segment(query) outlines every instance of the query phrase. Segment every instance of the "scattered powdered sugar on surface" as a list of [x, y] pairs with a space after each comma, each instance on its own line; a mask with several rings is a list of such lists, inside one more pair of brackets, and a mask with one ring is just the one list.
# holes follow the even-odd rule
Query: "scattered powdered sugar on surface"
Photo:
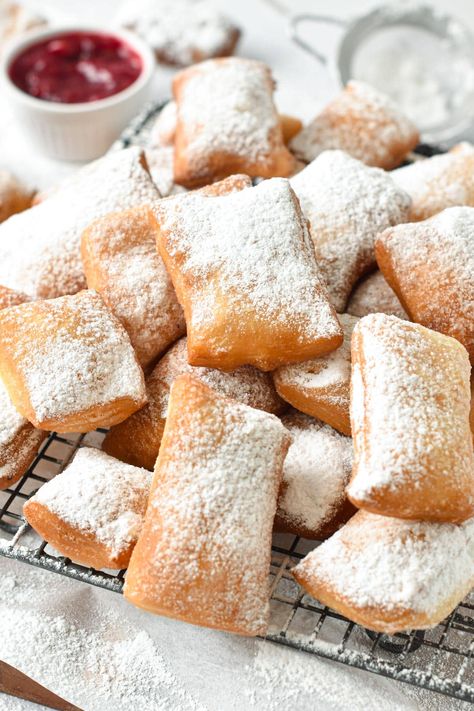
[[399, 110], [390, 98], [368, 85], [358, 81], [350, 81], [345, 89], [293, 139], [290, 145], [298, 158], [310, 162], [323, 151], [329, 149], [342, 149], [367, 164], [386, 168], [393, 167], [393, 151], [396, 146], [396, 158], [400, 152], [400, 146], [405, 144], [406, 152], [415, 147], [418, 137], [417, 129]]
[[9, 335], [3, 334], [1, 346], [11, 353], [24, 380], [30, 402], [38, 420], [45, 420], [82, 412], [96, 406], [113, 402], [120, 398], [130, 398], [139, 404], [145, 401], [145, 391], [143, 374], [138, 364], [127, 334], [96, 292], [89, 290], [73, 296], [61, 297], [57, 299], [23, 304], [0, 313], [0, 322], [4, 328], [8, 326]]
[[52, 196], [30, 209], [12, 217], [0, 225], [0, 284], [40, 298], [48, 298], [76, 292], [85, 286], [80, 253], [80, 241], [83, 230], [96, 219], [108, 213], [144, 204], [151, 204], [160, 197], [148, 173], [141, 163], [141, 150], [135, 146], [124, 150], [113, 152], [81, 169], [54, 192]]
[[[325, 398], [339, 402], [342, 396], [340, 392], [331, 392], [331, 388], [349, 383], [351, 372], [351, 336], [358, 319], [348, 314], [339, 314], [338, 318], [343, 328], [344, 336], [343, 344], [338, 348], [325, 356], [300, 363], [283, 366], [276, 371], [278, 381], [285, 385], [301, 388], [309, 393], [326, 389]], [[348, 396], [346, 399], [348, 405]]]
[[171, 63], [184, 66], [223, 53], [231, 46], [236, 29], [231, 21], [210, 3], [201, 0], [193, 2], [186, 0], [129, 0], [120, 8], [119, 21], [122, 26], [131, 27], [157, 52], [159, 58]]
[[264, 633], [269, 613], [268, 580], [272, 528], [283, 460], [289, 436], [277, 417], [223, 397], [189, 376], [181, 376], [172, 387], [170, 410], [157, 464], [156, 475], [160, 480], [151, 495], [141, 540], [148, 539], [149, 575], [134, 570], [134, 587], [141, 586], [144, 594], [179, 616], [199, 617], [200, 623], [220, 627], [230, 624], [248, 634]]
[[[412, 316], [425, 325], [447, 333], [453, 333], [467, 347], [474, 349], [474, 326], [473, 322], [474, 304], [474, 207], [451, 207], [426, 221], [398, 226], [383, 233], [378, 240], [388, 253], [402, 295]], [[430, 291], [430, 299], [426, 298], [426, 291]]]
[[254, 319], [274, 328], [276, 334], [282, 327], [294, 329], [296, 338], [303, 344], [306, 340], [339, 334], [339, 326], [334, 313], [326, 297], [326, 291], [319, 273], [307, 227], [298, 212], [293, 193], [287, 180], [275, 178], [233, 194], [214, 198], [188, 194], [185, 200], [162, 201], [157, 207], [158, 217], [168, 255], [179, 264], [180, 271], [184, 278], [198, 282], [202, 288], [193, 300], [192, 323], [197, 327], [214, 323], [216, 310], [221, 308], [224, 294], [227, 316], [234, 324], [245, 323], [245, 314], [250, 313]]
[[457, 146], [446, 154], [437, 155], [424, 160], [416, 161], [410, 165], [397, 169], [391, 173], [394, 181], [411, 196], [413, 203], [411, 214], [412, 220], [425, 219], [446, 208], [453, 206], [474, 205], [474, 146], [464, 143]]
[[411, 203], [409, 195], [396, 185], [389, 174], [377, 168], [369, 167], [340, 150], [324, 152], [309, 165], [289, 181], [299, 199], [303, 211], [310, 223], [310, 229], [315, 248], [318, 264], [329, 290], [330, 297], [337, 311], [344, 311], [347, 299], [356, 280], [375, 263], [374, 243], [377, 234], [386, 228], [406, 220]]
[[474, 498], [474, 492], [467, 490], [464, 482], [473, 470], [473, 457], [468, 418], [470, 395], [470, 364], [464, 348], [454, 340], [418, 325], [409, 323], [384, 314], [372, 314], [359, 321], [354, 331], [363, 341], [352, 369], [351, 417], [355, 449], [354, 475], [349, 487], [349, 493], [356, 498], [370, 497], [371, 492], [382, 486], [387, 486], [394, 491], [405, 488], [408, 480], [419, 487], [430, 470], [446, 478], [446, 485], [458, 490], [459, 497]]
[[345, 500], [345, 489], [350, 477], [352, 466], [352, 440], [319, 421], [299, 413], [294, 413], [283, 416], [282, 421], [293, 438], [283, 468], [283, 494], [279, 497], [277, 513], [282, 519], [314, 531], [328, 522]]
[[308, 555], [298, 567], [309, 581], [313, 575], [323, 584], [333, 588], [341, 597], [357, 607], [374, 606], [387, 610], [399, 609], [432, 614], [446, 601], [457, 594], [463, 595], [469, 587], [474, 585], [474, 518], [460, 525], [407, 521], [359, 512], [350, 522]]
[[350, 298], [347, 308], [348, 313], [358, 317], [362, 317], [372, 313], [383, 313], [407, 320], [409, 319], [398, 298], [385, 279], [381, 272], [378, 270], [366, 278], [356, 286]]
[[43, 505], [66, 523], [84, 533], [94, 535], [98, 541], [106, 546], [113, 556], [117, 556], [129, 546], [137, 540], [142, 525], [148, 499], [151, 481], [151, 473], [146, 470], [123, 463], [98, 450], [91, 448], [80, 448], [76, 454], [72, 463], [62, 472], [41, 487], [31, 500]]
[[[89, 259], [85, 259], [85, 270], [89, 285], [94, 287], [97, 278], [97, 289], [127, 331], [140, 363], [146, 365], [164, 351], [166, 347], [185, 332], [185, 322], [183, 312], [177, 300], [171, 280], [156, 247], [157, 224], [152, 222], [145, 207], [110, 215], [92, 224], [85, 234], [83, 241]], [[90, 258], [90, 275], [88, 263]]]
[[211, 155], [224, 154], [236, 155], [250, 161], [264, 162], [272, 157], [273, 146], [272, 137], [275, 130], [280, 131], [278, 114], [274, 105], [272, 93], [273, 83], [270, 71], [266, 65], [258, 61], [239, 58], [232, 58], [223, 60], [211, 60], [186, 71], [186, 80], [178, 98], [178, 126], [182, 126], [186, 137], [186, 153], [195, 173], [207, 168]]

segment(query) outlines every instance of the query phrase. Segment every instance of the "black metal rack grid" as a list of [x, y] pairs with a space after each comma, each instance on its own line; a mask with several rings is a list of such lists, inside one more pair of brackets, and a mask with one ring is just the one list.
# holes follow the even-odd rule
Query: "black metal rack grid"
[[[291, 535], [276, 534], [273, 541], [270, 590], [271, 620], [267, 639], [339, 662], [428, 689], [459, 699], [474, 702], [474, 594], [469, 597], [440, 625], [432, 630], [388, 636], [368, 631], [307, 596], [290, 575], [290, 568], [316, 544]], [[45, 482], [67, 466], [78, 448], [85, 445], [99, 447], [105, 431], [100, 430], [84, 435], [50, 435], [24, 477], [14, 486], [0, 492], [0, 554], [84, 582], [121, 593], [125, 571], [98, 571], [81, 566], [61, 556], [31, 530], [22, 517], [23, 503]]]

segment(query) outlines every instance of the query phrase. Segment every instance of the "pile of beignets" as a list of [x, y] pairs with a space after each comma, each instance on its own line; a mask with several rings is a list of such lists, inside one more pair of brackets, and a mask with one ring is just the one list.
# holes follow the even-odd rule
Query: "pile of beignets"
[[174, 99], [159, 115], [144, 153], [138, 146], [111, 153], [35, 199], [35, 205], [0, 224], [0, 400], [0, 488], [10, 487], [24, 475], [47, 431], [66, 433], [108, 428], [101, 450], [83, 446], [64, 471], [42, 486], [23, 506], [29, 524], [61, 554], [93, 568], [128, 568], [123, 594], [131, 603], [161, 615], [245, 635], [265, 634], [269, 617], [268, 581], [273, 529], [323, 542], [292, 569], [293, 576], [311, 596], [369, 629], [391, 633], [437, 625], [474, 587], [474, 456], [470, 424], [471, 364], [474, 357], [474, 147], [464, 143], [445, 154], [400, 167], [420, 140], [416, 129], [384, 95], [353, 81], [308, 125], [276, 113], [271, 70], [259, 61], [230, 58], [205, 61], [179, 72], [173, 82]]

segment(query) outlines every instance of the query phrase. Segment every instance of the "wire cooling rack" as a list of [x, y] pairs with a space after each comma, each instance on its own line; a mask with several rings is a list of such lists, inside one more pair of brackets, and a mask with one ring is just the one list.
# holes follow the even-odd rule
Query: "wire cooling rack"
[[[474, 594], [468, 597], [442, 624], [431, 630], [391, 636], [371, 632], [355, 624], [306, 595], [289, 573], [291, 569], [316, 544], [290, 535], [276, 534], [273, 539], [270, 595], [271, 617], [270, 627], [266, 639], [355, 667], [441, 693], [462, 700], [474, 702]], [[61, 471], [71, 460], [80, 446], [100, 446], [106, 430], [98, 430], [84, 435], [60, 435], [53, 432], [44, 443], [25, 476], [12, 488], [0, 491], [0, 555], [11, 558], [115, 592], [122, 592], [125, 571], [98, 571], [81, 566], [60, 555], [30, 529], [22, 517], [22, 505], [42, 484]], [[145, 145], [152, 122], [164, 104], [150, 105], [129, 127], [114, 145], [113, 151], [134, 144]], [[418, 146], [415, 157], [430, 156], [443, 151], [430, 146]]]
[[[271, 621], [267, 639], [339, 662], [448, 695], [463, 700], [474, 702], [474, 594], [467, 598], [443, 623], [432, 630], [389, 636], [367, 631], [309, 597], [292, 578], [289, 570], [316, 544], [291, 535], [276, 534], [273, 541], [271, 571]], [[125, 571], [98, 571], [81, 566], [60, 555], [30, 529], [22, 517], [23, 503], [45, 482], [61, 471], [71, 460], [80, 446], [100, 446], [105, 430], [99, 430], [85, 435], [50, 435], [24, 477], [12, 488], [0, 491], [0, 554], [57, 573], [116, 592], [122, 592]]]

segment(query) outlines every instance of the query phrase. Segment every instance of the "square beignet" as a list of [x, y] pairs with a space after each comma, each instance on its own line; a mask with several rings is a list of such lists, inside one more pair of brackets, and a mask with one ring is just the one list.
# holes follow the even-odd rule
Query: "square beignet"
[[268, 579], [271, 556], [271, 535], [283, 463], [290, 441], [288, 433], [276, 417], [224, 397], [188, 374], [176, 379], [171, 389], [169, 410], [144, 525], [131, 559], [123, 593], [129, 602], [152, 612], [188, 622], [250, 636], [266, 633], [269, 615], [269, 594]]
[[351, 435], [349, 408], [350, 398], [351, 351], [351, 341], [352, 333], [358, 319], [348, 314], [340, 314], [339, 318], [344, 334], [344, 341], [340, 347], [325, 356], [300, 363], [283, 366], [273, 372], [273, 377], [276, 388], [280, 396], [298, 410], [321, 420], [345, 435]]
[[303, 559], [292, 571], [294, 577], [310, 595], [323, 604], [368, 629], [389, 634], [393, 634], [407, 630], [432, 628], [449, 615], [474, 586], [474, 519], [458, 525], [444, 523], [412, 522], [359, 511], [344, 527]]
[[325, 286], [320, 276], [306, 222], [301, 212], [298, 201], [287, 180], [272, 179], [230, 195], [213, 198], [195, 194], [161, 201], [155, 209], [160, 228], [158, 246], [186, 315], [189, 364], [230, 370], [249, 363], [263, 370], [271, 370], [283, 364], [301, 361], [324, 354], [338, 347], [342, 341], [342, 331], [335, 312], [328, 300]]
[[276, 391], [270, 374], [262, 372], [251, 366], [242, 366], [230, 372], [225, 372], [214, 369], [189, 365], [187, 355], [187, 338], [181, 338], [160, 360], [146, 380], [147, 404], [126, 420], [113, 427], [106, 436], [103, 443], [104, 451], [126, 462], [153, 470], [157, 458], [168, 411], [170, 389], [175, 379], [186, 372], [211, 387], [219, 393], [249, 406], [279, 415], [287, 406], [279, 397]]
[[42, 486], [33, 497], [24, 504], [23, 512], [28, 524], [61, 554], [82, 565], [95, 568], [123, 569], [127, 567], [131, 553], [139, 535], [143, 522], [151, 484], [151, 472], [125, 464], [96, 449], [83, 447], [78, 450], [71, 464], [62, 472]]
[[179, 73], [173, 80], [173, 92], [177, 107], [174, 174], [175, 182], [186, 187], [198, 187], [235, 173], [244, 173], [252, 177], [286, 177], [292, 173], [295, 163], [294, 157], [284, 145], [281, 126], [273, 100], [274, 83], [270, 69], [262, 62], [239, 58], [228, 58], [207, 61], [193, 66]]
[[0, 225], [0, 283], [10, 288], [24, 292], [32, 297], [45, 299], [76, 293], [86, 286], [81, 260], [80, 245], [82, 233], [87, 226], [96, 219], [111, 212], [145, 204], [153, 204], [160, 196], [149, 175], [142, 151], [136, 146], [127, 149], [113, 152], [84, 167], [51, 192], [43, 201], [29, 209], [8, 219]]
[[0, 311], [0, 373], [14, 405], [22, 415], [38, 428], [60, 432], [85, 432], [101, 427], [107, 427], [122, 421], [146, 403], [144, 378], [127, 334], [120, 323], [107, 308], [100, 296], [95, 291], [84, 291], [72, 296], [67, 296], [52, 300], [31, 302]]
[[140, 364], [145, 368], [160, 355], [168, 346], [185, 333], [184, 315], [176, 297], [173, 286], [162, 259], [157, 252], [156, 243], [158, 226], [151, 210], [145, 206], [107, 215], [92, 224], [82, 235], [82, 259], [88, 287], [97, 291], [127, 331]]
[[37, 454], [40, 444], [46, 438], [47, 433], [33, 427], [25, 418], [21, 416], [13, 405], [6, 389], [0, 379], [0, 490], [7, 488], [19, 480], [25, 473]]
[[408, 315], [402, 306], [397, 296], [393, 290], [389, 285], [380, 270], [377, 270], [364, 278], [357, 284], [350, 297], [347, 307], [347, 313], [358, 317], [362, 317], [374, 313], [382, 313], [395, 316], [401, 319], [409, 320]]
[[423, 222], [401, 225], [385, 231], [377, 237], [375, 250], [378, 264], [385, 278], [398, 297], [409, 316], [413, 321], [457, 339], [465, 346], [473, 364], [474, 362], [474, 207], [452, 207]]
[[412, 197], [412, 206], [410, 212], [410, 221], [417, 221], [426, 219], [449, 207], [456, 206], [469, 206], [474, 207], [474, 146], [468, 143], [463, 143], [455, 146], [447, 153], [416, 161], [410, 165], [402, 167], [392, 172], [393, 180]]
[[327, 286], [330, 299], [338, 312], [344, 312], [350, 294], [359, 278], [376, 266], [374, 245], [377, 235], [386, 228], [407, 220], [411, 202], [410, 196], [396, 185], [389, 174], [377, 168], [370, 168], [342, 151], [326, 151], [289, 181], [298, 198], [304, 214], [309, 221], [317, 262]]
[[419, 131], [388, 97], [371, 86], [359, 81], [349, 81], [347, 85], [293, 140], [290, 145], [297, 157], [306, 162], [311, 162], [323, 151], [329, 149], [341, 149], [365, 164], [389, 170], [400, 165], [409, 152], [414, 149], [419, 141]]
[[473, 446], [469, 423], [470, 395], [470, 365], [466, 350], [458, 341], [419, 325], [381, 314], [372, 314], [361, 319], [354, 329], [352, 339], [351, 420], [354, 445], [354, 468], [348, 491], [349, 499], [359, 508], [386, 516], [420, 520], [458, 523], [474, 515], [474, 463]]
[[352, 464], [352, 440], [320, 421], [293, 410], [283, 416], [282, 422], [291, 435], [292, 441], [283, 465], [283, 476], [278, 501], [274, 525], [276, 530], [290, 533], [307, 538], [321, 540], [331, 535], [355, 513], [355, 509], [347, 499], [345, 490], [351, 474]]

